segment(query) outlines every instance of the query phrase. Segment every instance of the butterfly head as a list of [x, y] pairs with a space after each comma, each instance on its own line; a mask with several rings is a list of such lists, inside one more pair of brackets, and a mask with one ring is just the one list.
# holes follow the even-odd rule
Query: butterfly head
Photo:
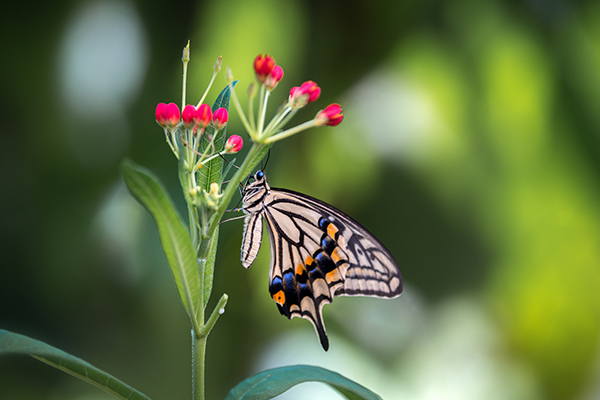
[[245, 186], [243, 193], [243, 204], [242, 208], [247, 211], [251, 212], [255, 210], [255, 208], [260, 206], [260, 204], [269, 190], [270, 188], [267, 182], [264, 172], [260, 170], [253, 175], [254, 181]]

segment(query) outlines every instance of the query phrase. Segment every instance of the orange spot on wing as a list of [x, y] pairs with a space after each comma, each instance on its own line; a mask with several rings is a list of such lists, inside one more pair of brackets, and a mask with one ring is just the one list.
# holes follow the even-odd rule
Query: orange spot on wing
[[305, 261], [305, 265], [308, 266], [313, 265], [311, 264], [315, 261], [314, 260], [311, 256], [307, 256]]
[[330, 223], [327, 227], [327, 233], [332, 239], [336, 239], [335, 236], [337, 232], [338, 234], [338, 228], [332, 223]]
[[330, 257], [336, 263], [337, 263], [342, 259], [341, 256], [339, 247], [335, 247]]
[[328, 283], [330, 283], [341, 280], [341, 277], [339, 272], [338, 269], [335, 269], [326, 274], [326, 279]]
[[273, 295], [273, 298], [275, 302], [283, 306], [285, 302], [285, 296], [282, 290], [279, 291]]
[[298, 264], [296, 267], [296, 269], [295, 273], [300, 276], [305, 272], [305, 268], [302, 264]]

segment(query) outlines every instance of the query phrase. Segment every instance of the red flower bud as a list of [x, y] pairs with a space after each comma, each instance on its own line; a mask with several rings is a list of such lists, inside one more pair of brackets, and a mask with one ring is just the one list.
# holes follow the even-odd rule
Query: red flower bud
[[308, 81], [303, 83], [300, 87], [294, 87], [290, 90], [290, 94], [289, 101], [293, 107], [302, 107], [308, 103], [313, 102], [319, 98], [321, 91], [320, 87], [316, 83], [312, 81]]
[[219, 130], [220, 129], [227, 123], [228, 119], [228, 113], [226, 108], [221, 107], [214, 112], [213, 117], [213, 123], [215, 127], [215, 129]]
[[185, 126], [189, 128], [194, 124], [194, 117], [196, 112], [196, 108], [192, 105], [186, 105], [183, 110], [181, 115]]
[[211, 107], [207, 104], [201, 104], [196, 110], [194, 117], [194, 121], [200, 129], [202, 129], [209, 125], [211, 121], [213, 116]]
[[166, 124], [171, 127], [175, 127], [180, 121], [180, 111], [178, 107], [175, 103], [170, 103], [166, 105]]
[[328, 106], [316, 116], [316, 126], [322, 126], [326, 125], [329, 126], [334, 126], [339, 125], [342, 121], [344, 117], [342, 113], [342, 109], [340, 105], [335, 103]]
[[243, 145], [243, 139], [238, 135], [233, 135], [228, 138], [228, 139], [225, 146], [225, 149], [227, 153], [231, 154], [239, 152], [242, 149]]
[[167, 105], [164, 103], [159, 103], [156, 108], [155, 113], [155, 118], [158, 123], [162, 126], [165, 127], [167, 122]]
[[268, 90], [273, 90], [277, 85], [282, 78], [284, 74], [283, 70], [279, 65], [275, 65], [267, 77], [265, 81], [265, 86], [266, 86]]
[[270, 74], [273, 69], [275, 65], [275, 61], [272, 57], [267, 54], [264, 55], [260, 54], [254, 59], [254, 67], [257, 79], [260, 83], [264, 83], [266, 78]]

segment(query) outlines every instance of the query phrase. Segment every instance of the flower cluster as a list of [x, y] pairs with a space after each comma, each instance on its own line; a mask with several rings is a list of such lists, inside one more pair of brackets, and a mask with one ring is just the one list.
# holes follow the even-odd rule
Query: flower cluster
[[[228, 112], [226, 108], [219, 108], [213, 113], [208, 104], [202, 104], [197, 107], [190, 105], [186, 105], [181, 113], [178, 106], [174, 103], [159, 103], [156, 108], [155, 115], [157, 123], [165, 129], [167, 140], [171, 145], [176, 156], [179, 157], [173, 137], [176, 133], [178, 129], [181, 130], [189, 131], [193, 137], [198, 137], [202, 135], [207, 127], [212, 125], [216, 133], [208, 139], [212, 141], [218, 132], [226, 126], [228, 119]], [[230, 153], [234, 153], [240, 150], [243, 144], [236, 139], [235, 151], [227, 151]], [[189, 146], [189, 142], [182, 138], [184, 145]], [[197, 145], [191, 147], [197, 151]], [[209, 156], [214, 156], [214, 153]], [[234, 135], [238, 138], [240, 136]]]
[[[164, 130], [166, 140], [173, 153], [180, 162], [186, 172], [183, 176], [182, 184], [190, 197], [191, 203], [195, 205], [198, 213], [196, 217], [192, 218], [201, 229], [204, 236], [211, 214], [217, 209], [221, 197], [220, 190], [221, 183], [211, 182], [210, 188], [200, 188], [197, 171], [212, 160], [218, 157], [239, 152], [243, 146], [243, 139], [238, 135], [232, 135], [222, 145], [229, 116], [226, 108], [222, 107], [213, 111], [208, 104], [203, 103], [217, 74], [221, 68], [221, 56], [213, 66], [213, 76], [204, 94], [197, 105], [186, 104], [186, 93], [187, 65], [189, 61], [189, 43], [184, 49], [182, 59], [184, 71], [183, 75], [182, 110], [174, 103], [158, 103], [155, 112], [156, 121]], [[223, 148], [218, 148], [216, 144], [217, 137]]]
[[[198, 178], [207, 175], [197, 175], [198, 170], [215, 158], [239, 152], [243, 146], [243, 139], [238, 135], [233, 135], [224, 140], [225, 130], [228, 120], [228, 112], [226, 108], [219, 108], [213, 111], [204, 100], [217, 74], [221, 68], [221, 57], [217, 61], [213, 69], [213, 75], [204, 94], [197, 105], [186, 104], [186, 93], [187, 65], [189, 61], [189, 42], [183, 53], [183, 75], [182, 110], [174, 103], [159, 103], [155, 111], [156, 122], [163, 128], [167, 142], [175, 156], [179, 159], [185, 173], [181, 175], [182, 185], [189, 196], [188, 201], [195, 206], [197, 214], [191, 216], [191, 220], [201, 231], [202, 238], [209, 233], [209, 223], [220, 208], [221, 197], [230, 200], [233, 189], [226, 187], [227, 197], [220, 191], [221, 181], [211, 183], [209, 188]], [[282, 67], [276, 64], [274, 58], [267, 54], [256, 56], [253, 65], [257, 83], [251, 83], [248, 92], [248, 118], [241, 107], [234, 90], [234, 80], [230, 69], [226, 70], [229, 84], [229, 92], [242, 121], [254, 144], [250, 150], [255, 155], [269, 145], [277, 141], [309, 128], [323, 126], [335, 126], [341, 123], [344, 117], [341, 106], [333, 103], [320, 111], [310, 120], [291, 128], [284, 128], [297, 112], [308, 104], [317, 101], [321, 94], [321, 88], [313, 81], [307, 81], [290, 89], [288, 98], [267, 124], [266, 119], [268, 100], [272, 91], [277, 87], [284, 75]], [[254, 112], [254, 103], [258, 95], [258, 109]], [[247, 158], [241, 168], [252, 168], [246, 166]], [[216, 144], [216, 138], [219, 138], [220, 148]]]
[[299, 86], [291, 87], [287, 101], [265, 127], [266, 110], [270, 93], [278, 84], [284, 74], [283, 70], [269, 54], [264, 55], [260, 54], [255, 59], [253, 65], [257, 82], [260, 86], [259, 95], [259, 107], [255, 118], [254, 107], [254, 102], [257, 92], [255, 84], [251, 84], [248, 93], [249, 102], [248, 107], [248, 118], [242, 109], [231, 84], [234, 80], [230, 68], [227, 72], [227, 78], [230, 83], [230, 87], [235, 106], [249, 135], [254, 142], [266, 144], [271, 143], [312, 127], [325, 126], [335, 126], [341, 123], [343, 119], [342, 109], [339, 104], [332, 104], [317, 113], [313, 119], [295, 127], [283, 130], [285, 126], [298, 110], [320, 98], [321, 89], [314, 81], [305, 82]]

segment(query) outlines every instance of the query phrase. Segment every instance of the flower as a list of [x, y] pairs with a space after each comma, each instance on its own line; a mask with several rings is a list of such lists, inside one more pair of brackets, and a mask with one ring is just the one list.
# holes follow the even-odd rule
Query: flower
[[297, 87], [293, 87], [290, 91], [289, 101], [290, 105], [294, 108], [299, 108], [305, 106], [308, 102], [313, 102], [319, 98], [321, 91], [320, 87], [316, 83], [312, 81], [308, 81]]
[[260, 54], [254, 59], [254, 67], [257, 79], [260, 83], [264, 83], [267, 77], [273, 69], [275, 65], [275, 61], [272, 57], [267, 54], [264, 55]]
[[201, 104], [196, 110], [194, 116], [194, 121], [200, 129], [202, 129], [209, 125], [213, 117], [212, 108], [207, 104]]
[[166, 126], [167, 112], [166, 110], [167, 106], [165, 103], [159, 103], [156, 108], [155, 113], [155, 118], [159, 125], [164, 126], [162, 127]]
[[194, 124], [194, 117], [196, 113], [196, 108], [192, 105], [186, 105], [183, 110], [181, 115], [184, 125], [189, 128]]
[[164, 104], [166, 103], [159, 103], [156, 108], [155, 112], [155, 116], [156, 120], [161, 126], [166, 127], [168, 126], [173, 127], [179, 123], [180, 119], [180, 112], [178, 106], [174, 103]]
[[228, 139], [225, 146], [225, 151], [229, 154], [237, 153], [238, 152], [242, 149], [243, 145], [243, 139], [238, 135], [233, 135], [228, 138]]
[[274, 89], [282, 78], [284, 74], [283, 70], [279, 65], [275, 65], [271, 71], [266, 78], [265, 83], [266, 88], [270, 91]]
[[342, 107], [338, 104], [335, 103], [328, 106], [322, 111], [318, 113], [315, 119], [316, 126], [334, 126], [339, 125], [342, 121], [344, 117], [342, 113]]
[[180, 111], [178, 107], [175, 103], [170, 103], [166, 105], [166, 124], [171, 127], [175, 127], [180, 121]]
[[214, 111], [213, 118], [213, 123], [215, 127], [216, 131], [222, 128], [227, 123], [228, 119], [228, 113], [226, 108], [222, 107]]

